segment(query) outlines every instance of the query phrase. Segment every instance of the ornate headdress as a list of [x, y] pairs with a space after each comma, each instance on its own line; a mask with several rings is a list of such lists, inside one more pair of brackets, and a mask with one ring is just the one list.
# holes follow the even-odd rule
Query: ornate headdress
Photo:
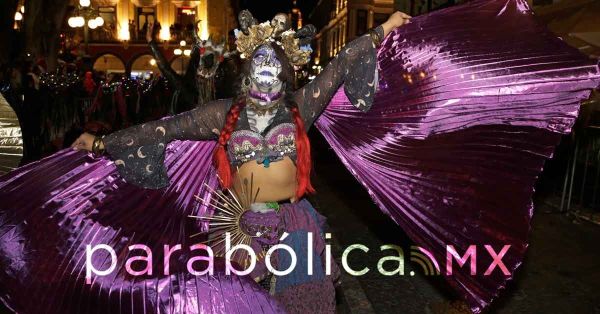
[[[198, 69], [198, 74], [205, 78], [209, 78], [214, 76], [221, 62], [223, 62], [224, 58], [229, 56], [229, 53], [224, 50], [224, 44], [215, 44], [211, 39], [207, 39], [209, 40], [201, 41], [198, 45], [200, 60], [199, 58], [200, 66]], [[208, 61], [206, 58], [212, 55], [212, 61]]]
[[262, 45], [273, 42], [280, 46], [284, 51], [292, 65], [297, 66], [305, 65], [309, 62], [312, 51], [310, 44], [316, 32], [316, 28], [312, 25], [307, 25], [296, 32], [291, 29], [289, 20], [286, 14], [280, 13], [276, 15], [272, 20], [258, 24], [257, 21], [248, 10], [242, 10], [239, 15], [240, 30], [235, 30], [236, 41], [237, 49], [240, 53], [240, 58], [246, 58], [250, 57], [256, 48]]
[[[224, 43], [218, 44], [213, 42], [211, 38], [204, 40], [200, 39], [196, 31], [193, 32], [194, 44], [199, 51], [199, 58], [200, 65], [198, 68], [198, 75], [205, 78], [210, 78], [214, 76], [220, 63], [223, 62], [224, 58], [229, 56], [229, 52], [225, 51], [225, 47]], [[207, 64], [204, 58], [213, 54], [212, 62]]]

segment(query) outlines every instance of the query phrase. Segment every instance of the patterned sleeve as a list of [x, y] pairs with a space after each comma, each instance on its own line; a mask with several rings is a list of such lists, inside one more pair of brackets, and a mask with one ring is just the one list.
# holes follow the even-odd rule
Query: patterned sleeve
[[112, 133], [103, 139], [106, 152], [111, 156], [121, 176], [127, 181], [140, 187], [156, 189], [168, 186], [169, 182], [166, 169], [164, 165], [165, 150], [168, 143], [173, 140], [216, 140], [220, 131], [224, 124], [226, 114], [231, 104], [231, 100], [221, 100], [211, 102], [192, 110], [173, 116], [135, 126]]
[[[377, 69], [377, 49], [368, 33], [352, 41], [343, 47], [338, 54], [315, 79], [296, 92], [294, 98], [298, 105], [307, 129], [311, 126], [325, 108], [342, 83], [344, 85], [344, 92], [354, 106], [363, 111], [367, 111], [371, 107], [377, 87], [378, 76]], [[380, 25], [374, 30], [383, 38], [383, 29]]]

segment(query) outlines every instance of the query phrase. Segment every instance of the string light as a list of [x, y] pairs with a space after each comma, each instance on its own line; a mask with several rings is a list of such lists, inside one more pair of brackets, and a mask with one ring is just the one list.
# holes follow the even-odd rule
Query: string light
[[40, 84], [46, 87], [51, 90], [56, 91], [65, 90], [72, 87], [80, 81], [80, 79], [77, 73], [73, 72], [65, 74], [59, 73], [51, 73], [47, 72], [40, 75]]

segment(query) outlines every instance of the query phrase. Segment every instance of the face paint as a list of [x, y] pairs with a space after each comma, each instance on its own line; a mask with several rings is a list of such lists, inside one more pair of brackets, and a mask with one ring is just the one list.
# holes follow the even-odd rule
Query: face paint
[[282, 69], [281, 63], [272, 47], [268, 45], [263, 45], [257, 49], [253, 57], [251, 67], [251, 79], [260, 87], [264, 87], [268, 88], [273, 86], [280, 82], [278, 75], [281, 73]]

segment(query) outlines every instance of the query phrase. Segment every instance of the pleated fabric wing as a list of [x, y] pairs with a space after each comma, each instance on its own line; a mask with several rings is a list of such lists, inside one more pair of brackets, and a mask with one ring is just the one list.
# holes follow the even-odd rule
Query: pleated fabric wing
[[[19, 313], [276, 313], [284, 311], [251, 277], [225, 276], [222, 261], [215, 261], [215, 275], [192, 275], [185, 266], [193, 256], [206, 255], [205, 251], [190, 252], [189, 246], [203, 242], [202, 237], [190, 237], [195, 233], [206, 231], [208, 226], [190, 217], [210, 215], [211, 210], [195, 199], [196, 194], [207, 200], [211, 190], [217, 187], [217, 178], [210, 162], [215, 142], [175, 141], [167, 146], [165, 162], [171, 182], [169, 187], [161, 189], [142, 189], [126, 182], [119, 175], [113, 161], [106, 158], [93, 158], [88, 154], [67, 149], [39, 161], [17, 169], [0, 178], [0, 300], [8, 307]], [[106, 276], [93, 275], [86, 282], [86, 246], [94, 247], [101, 244], [112, 247], [116, 255], [115, 269]], [[130, 257], [148, 255], [143, 249], [128, 249], [135, 244], [146, 245], [152, 254], [152, 273], [135, 276], [126, 270], [126, 266], [139, 273], [146, 263], [134, 262], [129, 266], [125, 264]], [[99, 250], [92, 256], [91, 263], [98, 270], [108, 270], [112, 260], [107, 250]], [[182, 247], [171, 255], [169, 275], [165, 275], [164, 259], [164, 244], [174, 248], [178, 243]], [[207, 267], [200, 262], [195, 262], [194, 269], [199, 271]]]
[[[479, 312], [489, 304], [512, 277], [525, 256], [533, 209], [532, 196], [536, 179], [563, 134], [569, 133], [578, 114], [579, 105], [600, 82], [598, 65], [565, 44], [536, 22], [526, 2], [518, 0], [488, 0], [471, 2], [415, 18], [388, 36], [378, 54], [380, 87], [371, 110], [365, 114], [352, 107], [341, 88], [317, 123], [318, 128], [347, 167], [367, 190], [377, 205], [401, 227], [425, 253], [431, 253], [430, 262], [467, 302], [474, 312]], [[449, 245], [462, 257], [469, 247], [475, 246], [477, 271], [472, 275], [469, 260], [462, 267], [452, 258], [452, 274], [447, 274]], [[507, 272], [496, 265], [486, 274], [495, 254], [499, 256]], [[504, 255], [500, 253], [505, 245], [511, 245]], [[494, 254], [490, 254], [484, 245], [489, 245]]]

